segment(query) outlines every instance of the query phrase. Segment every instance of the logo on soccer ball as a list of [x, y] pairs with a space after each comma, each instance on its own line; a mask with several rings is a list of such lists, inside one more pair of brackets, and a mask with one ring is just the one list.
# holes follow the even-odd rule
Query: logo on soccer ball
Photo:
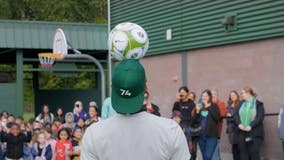
[[126, 22], [127, 23], [122, 23], [117, 25], [110, 33], [109, 38], [110, 51], [113, 58], [120, 61], [126, 59], [139, 59], [143, 57], [147, 51], [148, 50], [149, 42], [147, 34], [143, 28], [138, 25], [134, 23]]

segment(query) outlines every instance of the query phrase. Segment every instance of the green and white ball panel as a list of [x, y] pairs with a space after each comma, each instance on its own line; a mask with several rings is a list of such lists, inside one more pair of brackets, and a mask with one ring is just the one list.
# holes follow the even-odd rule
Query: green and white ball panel
[[113, 58], [114, 58], [120, 61], [124, 59], [139, 59], [143, 57], [147, 51], [148, 50], [149, 42], [147, 34], [144, 30], [143, 28], [136, 24], [127, 22], [128, 23], [122, 23], [116, 26], [111, 32], [109, 36], [109, 45], [111, 46], [110, 50]]

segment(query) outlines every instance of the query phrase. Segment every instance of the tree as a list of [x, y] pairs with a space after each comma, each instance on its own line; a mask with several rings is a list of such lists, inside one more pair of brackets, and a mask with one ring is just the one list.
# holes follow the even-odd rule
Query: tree
[[[0, 0], [0, 19], [25, 20], [49, 21], [68, 22], [77, 22], [100, 23], [107, 23], [107, 0]], [[43, 89], [58, 89], [69, 88], [73, 85], [73, 89], [84, 89], [91, 88], [95, 87], [95, 81], [96, 81], [94, 73], [89, 73], [83, 72], [78, 74], [71, 78], [57, 77], [52, 75], [52, 73], [43, 74], [41, 79], [39, 83], [44, 85]], [[33, 75], [29, 73], [25, 73], [24, 88], [24, 96], [25, 106], [29, 106], [33, 100], [34, 96], [33, 93], [31, 80]], [[15, 78], [15, 66], [6, 65], [0, 64], [0, 70], [1, 72], [5, 71], [11, 73], [13, 81]]]
[[40, 0], [0, 0], [0, 18], [3, 19], [31, 20], [49, 21], [68, 22], [73, 22], [106, 23], [107, 21], [107, 0], [64, 0], [66, 1], [60, 0], [50, 0], [46, 1]]

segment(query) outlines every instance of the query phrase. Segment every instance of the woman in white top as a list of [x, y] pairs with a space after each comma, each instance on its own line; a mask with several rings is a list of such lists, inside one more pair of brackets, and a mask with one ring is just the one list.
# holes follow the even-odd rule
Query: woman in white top
[[40, 114], [36, 117], [36, 121], [38, 121], [44, 124], [48, 124], [46, 123], [52, 124], [54, 119], [54, 115], [50, 112], [49, 107], [49, 106], [45, 104], [42, 106], [42, 110]]

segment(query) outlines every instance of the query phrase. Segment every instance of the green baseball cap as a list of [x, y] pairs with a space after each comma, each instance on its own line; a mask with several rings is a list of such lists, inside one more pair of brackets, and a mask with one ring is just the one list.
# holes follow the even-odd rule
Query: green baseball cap
[[144, 98], [145, 87], [146, 81], [145, 71], [142, 65], [135, 59], [128, 59], [120, 62], [115, 68], [113, 72], [112, 79], [112, 86], [111, 101], [113, 109], [118, 113], [127, 114], [135, 113], [141, 110]]

